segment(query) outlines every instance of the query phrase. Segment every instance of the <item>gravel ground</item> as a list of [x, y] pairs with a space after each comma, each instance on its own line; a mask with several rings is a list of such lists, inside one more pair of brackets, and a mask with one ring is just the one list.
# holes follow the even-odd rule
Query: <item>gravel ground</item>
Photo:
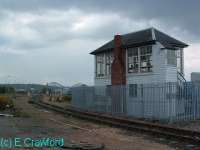
[[[166, 139], [158, 137], [158, 138], [155, 137], [153, 138], [147, 135], [135, 134], [137, 133], [122, 130], [114, 128], [103, 127], [102, 125], [98, 127], [98, 125], [96, 124], [91, 127], [91, 123], [86, 122], [85, 124], [82, 122], [78, 123], [79, 124], [80, 124], [89, 128], [93, 129], [94, 132], [95, 130], [95, 133], [102, 133], [97, 135], [97, 137], [102, 136], [104, 140], [108, 137], [113, 140], [109, 140], [108, 138], [108, 143], [109, 141], [108, 145], [112, 144], [112, 141], [114, 141], [114, 145], [117, 145], [115, 141], [120, 140], [128, 142], [129, 141], [135, 141], [136, 139], [133, 139], [137, 137], [137, 142], [140, 139], [148, 139], [148, 142], [152, 142], [154, 143], [156, 142], [165, 144], [169, 145], [175, 149], [194, 150], [199, 150], [200, 148], [196, 146], [190, 144], [177, 142], [171, 139]], [[191, 130], [200, 131], [200, 120], [196, 120], [198, 121], [188, 122], [184, 122], [177, 124], [172, 124], [172, 126]], [[44, 95], [43, 102], [59, 106], [60, 107], [67, 107], [68, 103], [64, 102], [53, 102], [48, 100], [48, 97], [45, 97]], [[131, 149], [127, 143], [127, 149]], [[122, 148], [126, 149], [126, 146]], [[151, 149], [150, 147], [146, 149]], [[107, 142], [107, 140], [105, 140], [106, 142], [103, 143], [105, 143]], [[96, 131], [96, 127], [98, 130]], [[82, 134], [79, 135], [82, 136]], [[135, 148], [138, 149], [140, 148]]]
[[172, 124], [173, 126], [185, 129], [196, 131], [200, 132], [200, 120], [194, 120], [196, 121], [182, 122], [174, 124]]
[[[200, 120], [196, 120], [196, 121], [183, 122], [172, 124], [170, 124], [174, 127], [178, 127], [180, 128], [187, 129], [197, 131], [199, 131], [200, 133]], [[53, 102], [48, 100], [50, 99], [46, 96], [43, 97], [43, 102], [59, 106], [60, 107], [66, 108], [69, 104], [70, 103], [64, 102]]]
[[[149, 136], [143, 135], [136, 133], [119, 129], [102, 125], [97, 124], [67, 116], [62, 115], [36, 106], [28, 103], [27, 97], [19, 97], [14, 102], [16, 107], [20, 112], [19, 117], [1, 117], [0, 120], [1, 127], [0, 132], [1, 137], [30, 137], [34, 138], [53, 137], [63, 137], [65, 140], [65, 142], [73, 142], [77, 143], [81, 142], [95, 144], [105, 144], [105, 150], [169, 150], [180, 149], [177, 143], [173, 141], [166, 143], [166, 140], [159, 138], [157, 140], [153, 139]], [[47, 147], [42, 149], [48, 149]]]

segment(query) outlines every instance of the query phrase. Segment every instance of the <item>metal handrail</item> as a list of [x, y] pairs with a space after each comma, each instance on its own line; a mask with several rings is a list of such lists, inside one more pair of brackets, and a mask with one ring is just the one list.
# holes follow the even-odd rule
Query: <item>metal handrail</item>
[[178, 79], [181, 80], [179, 77], [183, 78], [181, 79], [184, 80], [184, 82], [187, 82], [185, 78], [182, 73], [178, 72]]

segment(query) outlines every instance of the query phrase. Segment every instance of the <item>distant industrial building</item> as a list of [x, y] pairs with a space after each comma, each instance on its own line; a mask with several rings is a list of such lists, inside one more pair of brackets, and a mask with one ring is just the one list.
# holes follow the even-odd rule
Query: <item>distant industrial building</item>
[[194, 82], [200, 82], [200, 72], [192, 72], [191, 75], [191, 81]]

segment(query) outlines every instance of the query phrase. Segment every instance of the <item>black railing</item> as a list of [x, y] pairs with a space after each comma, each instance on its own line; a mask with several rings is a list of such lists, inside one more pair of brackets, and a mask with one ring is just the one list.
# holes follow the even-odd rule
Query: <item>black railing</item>
[[176, 73], [178, 73], [177, 76], [178, 77], [178, 81], [183, 82], [187, 82], [185, 78], [182, 73], [178, 72]]

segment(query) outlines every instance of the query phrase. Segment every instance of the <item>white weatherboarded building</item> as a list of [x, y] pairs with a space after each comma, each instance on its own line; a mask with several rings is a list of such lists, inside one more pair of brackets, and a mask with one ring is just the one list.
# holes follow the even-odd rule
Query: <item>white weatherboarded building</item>
[[[145, 118], [159, 118], [163, 119], [179, 115], [184, 112], [185, 104], [182, 102], [177, 105], [176, 97], [178, 92], [180, 92], [180, 88], [185, 81], [184, 74], [184, 48], [188, 46], [188, 45], [154, 28], [151, 28], [139, 31], [122, 35], [115, 35], [114, 39], [108, 42], [99, 48], [90, 53], [95, 56], [95, 76], [94, 80], [95, 86], [95, 94], [104, 97], [97, 103], [102, 103], [102, 100], [106, 99], [111, 102], [113, 107], [119, 105], [125, 108], [116, 108], [119, 110], [133, 116], [141, 116]], [[114, 92], [116, 94], [110, 96], [106, 96], [109, 87], [120, 86], [123, 85], [123, 90], [119, 89]], [[105, 106], [101, 105], [103, 109]], [[173, 82], [173, 85], [169, 84]], [[176, 86], [180, 84], [180, 87]], [[120, 95], [121, 92], [124, 93]]]
[[[150, 28], [144, 30], [127, 34], [120, 35], [121, 39], [121, 47], [124, 54], [124, 58], [125, 62], [124, 64], [126, 85], [135, 84], [163, 83], [170, 82], [179, 82], [184, 80], [184, 52], [183, 48], [187, 47], [188, 45], [154, 28]], [[112, 70], [112, 63], [114, 58], [114, 54], [115, 44], [114, 40], [112, 40], [107, 43], [94, 51], [90, 54], [93, 54], [95, 58], [95, 86], [101, 86], [112, 85], [112, 76], [111, 78]]]

